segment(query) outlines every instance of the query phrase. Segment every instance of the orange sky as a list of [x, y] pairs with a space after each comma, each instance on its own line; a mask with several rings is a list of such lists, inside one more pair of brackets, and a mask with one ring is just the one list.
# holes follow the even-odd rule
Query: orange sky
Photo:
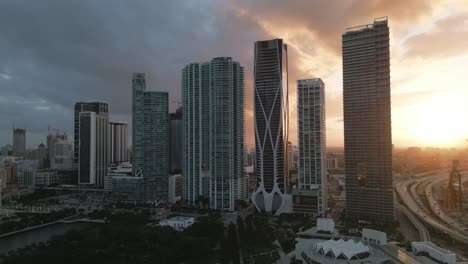
[[[239, 16], [253, 21], [270, 36], [281, 38], [289, 45], [290, 133], [290, 141], [296, 143], [296, 79], [319, 77], [325, 81], [326, 90], [327, 146], [341, 146], [343, 142], [342, 101], [341, 34], [348, 27], [372, 23], [374, 18], [388, 16], [391, 35], [392, 125], [393, 141], [396, 147], [415, 146], [450, 146], [466, 147], [468, 135], [468, 73], [466, 69], [468, 65], [468, 1], [428, 1], [424, 0], [410, 1], [303, 1], [299, 0], [283, 1], [258, 0], [251, 3], [235, 3], [228, 6]], [[253, 118], [251, 97], [252, 81], [248, 73], [246, 82], [247, 92], [247, 135], [252, 134]], [[248, 136], [247, 144], [254, 145], [253, 137]]]

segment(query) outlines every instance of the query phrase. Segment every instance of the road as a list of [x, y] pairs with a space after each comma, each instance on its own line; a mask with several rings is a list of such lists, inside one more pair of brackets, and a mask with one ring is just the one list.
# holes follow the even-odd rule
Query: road
[[443, 180], [447, 178], [440, 175], [447, 175], [447, 171], [444, 172], [439, 172], [434, 175], [427, 175], [409, 179], [396, 184], [395, 189], [402, 199], [407, 208], [420, 219], [429, 225], [449, 235], [454, 239], [461, 242], [468, 244], [468, 236], [458, 230], [454, 230], [453, 226], [447, 224], [436, 217], [432, 216], [430, 212], [431, 209], [426, 207], [423, 202], [420, 198], [418, 194], [416, 189], [418, 185], [427, 183], [429, 180], [429, 183], [436, 180]]
[[[447, 181], [447, 178], [442, 178], [430, 182], [425, 188], [425, 194], [430, 206], [430, 208], [434, 214], [435, 215], [436, 215], [442, 220], [453, 228], [456, 229], [455, 231], [468, 237], [468, 232], [464, 230], [467, 228], [467, 227], [451, 217], [444, 212], [444, 210], [440, 210], [440, 206], [434, 197], [433, 193], [433, 189], [434, 185], [436, 185], [440, 184], [445, 181]], [[463, 175], [462, 181], [468, 180], [468, 175]]]

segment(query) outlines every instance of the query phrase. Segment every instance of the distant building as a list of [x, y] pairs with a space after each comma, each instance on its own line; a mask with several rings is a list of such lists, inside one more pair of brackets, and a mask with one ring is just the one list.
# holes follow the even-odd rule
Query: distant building
[[191, 226], [195, 222], [194, 217], [186, 216], [174, 216], [164, 220], [162, 220], [159, 225], [162, 226], [169, 226], [173, 228], [174, 230], [178, 231], [182, 231]]
[[11, 156], [13, 153], [13, 146], [9, 144], [6, 145], [2, 147], [1, 146], [0, 153], [1, 151], [1, 156]]
[[252, 195], [252, 201], [258, 211], [275, 215], [292, 210], [291, 199], [286, 198], [286, 194], [290, 195], [290, 188], [288, 178], [288, 165], [287, 150], [289, 123], [288, 96], [288, 58], [287, 46], [282, 39], [274, 39], [265, 41], [259, 41], [255, 43], [254, 66], [254, 113], [255, 127], [256, 161], [255, 171], [258, 181], [258, 187]]
[[64, 170], [68, 170], [73, 168], [73, 147], [71, 143], [70, 143], [66, 140], [58, 139], [53, 146], [53, 155], [51, 161], [51, 169]]
[[54, 171], [42, 171], [40, 172], [36, 172], [35, 174], [34, 183], [35, 181], [35, 186], [39, 186], [46, 187], [52, 185], [58, 184], [58, 180], [57, 173]]
[[168, 108], [168, 92], [146, 91], [146, 82], [144, 73], [134, 73], [132, 81], [132, 136], [133, 172], [135, 176], [144, 178], [145, 196], [145, 200], [168, 200], [169, 155], [169, 131]]
[[13, 132], [13, 155], [16, 156], [24, 156], [26, 151], [26, 131], [25, 129], [15, 128]]
[[170, 148], [169, 146], [170, 154], [170, 173], [180, 173], [182, 170], [183, 151], [183, 147], [182, 140], [183, 142], [182, 112], [182, 108], [179, 107], [175, 113], [169, 113], [170, 129]]
[[127, 151], [128, 143], [128, 126], [126, 123], [118, 122], [109, 122], [109, 158], [111, 164], [116, 164], [128, 161]]
[[376, 230], [365, 228], [363, 228], [362, 231], [362, 240], [366, 242], [372, 243], [380, 245], [387, 245], [387, 234], [384, 232]]
[[325, 103], [324, 84], [322, 80], [318, 79], [297, 80], [297, 85], [298, 101], [297, 106], [298, 110], [298, 144], [299, 152], [297, 188], [293, 190], [293, 212], [325, 216], [327, 205], [327, 169], [325, 127]]
[[55, 134], [53, 133], [49, 133], [47, 137], [47, 162], [45, 167], [47, 168], [51, 168], [55, 167], [55, 143], [59, 142], [68, 142], [68, 137], [66, 133], [61, 134], [57, 132]]
[[34, 187], [35, 183], [35, 174], [40, 168], [39, 160], [17, 160], [17, 165], [18, 183], [18, 187]]
[[317, 231], [321, 231], [331, 233], [333, 233], [335, 227], [334, 222], [332, 218], [317, 218]]
[[343, 96], [344, 136], [346, 199], [346, 216], [351, 219], [371, 221], [378, 223], [393, 222], [395, 218], [394, 209], [394, 196], [392, 172], [392, 141], [391, 118], [390, 83], [390, 57], [389, 30], [387, 18], [375, 19], [373, 24], [348, 29], [342, 36], [343, 74]]
[[234, 61], [229, 57], [217, 57], [208, 62], [200, 63], [193, 63], [186, 65], [182, 71], [182, 82], [184, 143], [185, 145], [183, 177], [184, 181], [184, 201], [191, 206], [198, 206], [202, 204], [212, 209], [217, 209], [225, 211], [235, 211], [238, 201], [247, 199], [246, 188], [246, 180], [244, 170], [244, 69], [239, 62]]

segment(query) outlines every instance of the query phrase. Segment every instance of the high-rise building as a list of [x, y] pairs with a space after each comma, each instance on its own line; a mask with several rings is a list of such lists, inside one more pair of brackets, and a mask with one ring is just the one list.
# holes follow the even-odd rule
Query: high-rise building
[[13, 155], [16, 156], [24, 156], [26, 151], [26, 131], [25, 129], [15, 128], [13, 132]]
[[344, 145], [345, 159], [346, 207], [346, 214], [348, 218], [382, 222], [390, 222], [394, 220], [394, 205], [392, 171], [391, 103], [390, 98], [390, 67], [389, 30], [387, 18], [375, 19], [373, 24], [348, 29], [342, 36], [343, 76]]
[[80, 112], [79, 117], [79, 153], [78, 180], [79, 184], [86, 185], [93, 185], [98, 188], [102, 188], [104, 185], [104, 178], [107, 174], [108, 158], [108, 113], [84, 112]]
[[293, 191], [293, 212], [315, 215], [324, 215], [327, 207], [327, 199], [326, 195], [327, 181], [327, 169], [325, 127], [325, 107], [324, 82], [320, 79], [297, 80], [298, 142], [299, 153], [298, 170], [298, 178], [296, 187]]
[[146, 91], [146, 82], [144, 73], [134, 73], [132, 81], [132, 135], [133, 171], [135, 176], [144, 178], [143, 182], [145, 195], [145, 200], [168, 200], [169, 155], [169, 131], [168, 108], [168, 92]]
[[182, 79], [184, 144], [184, 167], [183, 171], [184, 189], [184, 201], [191, 206], [205, 205], [212, 209], [231, 211], [236, 210], [237, 203], [247, 198], [244, 165], [244, 68], [230, 57], [219, 57], [204, 63], [191, 63], [182, 70]]
[[80, 124], [80, 120], [79, 116], [81, 112], [94, 112], [98, 114], [103, 114], [108, 115], [109, 110], [107, 103], [99, 102], [76, 102], [74, 109], [74, 165], [77, 169], [79, 161], [79, 147], [80, 129], [79, 131]]
[[128, 145], [127, 141], [128, 135], [128, 126], [126, 123], [118, 122], [109, 122], [109, 155], [110, 163], [115, 164], [127, 161], [127, 149]]
[[288, 168], [287, 155], [288, 131], [288, 72], [287, 45], [283, 43], [282, 39], [272, 39], [274, 40], [261, 41], [255, 42], [254, 74], [254, 100], [256, 159], [255, 171], [258, 181], [258, 187], [252, 195], [252, 200], [257, 209], [262, 212], [273, 214], [279, 214], [286, 211], [291, 202], [285, 194], [289, 192]]
[[209, 161], [209, 115], [205, 114], [209, 112], [209, 63], [192, 63], [185, 66], [182, 71], [182, 81], [183, 121], [183, 146], [184, 150], [183, 173], [183, 199], [186, 204], [190, 206], [197, 206], [208, 199], [209, 195], [208, 179]]
[[175, 113], [169, 113], [170, 127], [170, 173], [179, 173], [182, 171], [182, 167], [183, 151], [182, 146], [183, 146], [182, 142], [183, 138], [182, 118], [182, 108], [178, 108]]

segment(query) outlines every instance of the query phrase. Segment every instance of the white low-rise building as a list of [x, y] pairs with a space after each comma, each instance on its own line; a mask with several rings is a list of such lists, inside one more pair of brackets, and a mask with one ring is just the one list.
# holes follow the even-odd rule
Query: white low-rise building
[[453, 253], [434, 244], [430, 242], [412, 242], [411, 244], [414, 254], [417, 255], [421, 253], [426, 253], [431, 257], [435, 259], [444, 263], [451, 264], [456, 263], [456, 254]]
[[194, 217], [186, 216], [174, 216], [162, 221], [158, 224], [161, 226], [169, 226], [178, 231], [183, 231], [194, 223]]
[[334, 222], [332, 218], [317, 218], [317, 231], [332, 233], [334, 232]]
[[387, 236], [385, 232], [383, 232], [376, 230], [371, 229], [363, 228], [362, 233], [362, 240], [366, 242], [372, 243], [380, 245], [387, 245]]

